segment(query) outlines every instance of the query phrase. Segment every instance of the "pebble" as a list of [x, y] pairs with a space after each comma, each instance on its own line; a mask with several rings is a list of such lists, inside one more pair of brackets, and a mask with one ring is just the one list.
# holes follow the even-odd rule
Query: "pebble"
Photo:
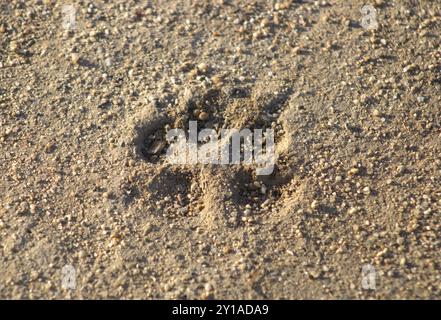
[[52, 152], [56, 149], [56, 145], [52, 143], [48, 143], [47, 145], [46, 143], [45, 149], [44, 149], [46, 153], [50, 153]]
[[198, 119], [201, 121], [205, 121], [208, 120], [209, 116], [210, 115], [206, 112], [202, 112], [198, 115]]
[[113, 66], [112, 65], [112, 58], [106, 58], [104, 62], [107, 67]]
[[208, 283], [207, 282], [204, 286], [205, 291], [207, 292], [211, 292], [213, 291], [213, 287], [212, 284]]
[[295, 47], [292, 49], [292, 53], [296, 55], [300, 54], [302, 49], [300, 48], [302, 47], [296, 46], [298, 47]]
[[148, 154], [158, 154], [163, 150], [166, 145], [165, 141], [159, 140], [161, 141], [155, 141], [151, 146], [148, 152], [150, 153]]
[[407, 262], [405, 257], [404, 257], [402, 258], [401, 258], [399, 262], [401, 266], [405, 266]]
[[212, 83], [216, 86], [219, 86], [223, 84], [223, 77], [219, 75], [216, 75], [211, 78]]
[[421, 103], [425, 102], [426, 100], [427, 99], [423, 96], [418, 96], [417, 99], [418, 102]]
[[378, 117], [382, 114], [381, 113], [378, 109], [374, 109], [372, 113], [374, 115], [372, 116]]
[[264, 18], [263, 20], [262, 18], [261, 24], [260, 22], [261, 27], [265, 27], [269, 26], [269, 22], [270, 23], [268, 18]]
[[103, 196], [104, 199], [110, 199], [112, 197], [112, 193], [110, 192], [104, 192], [102, 196]]
[[208, 72], [208, 65], [205, 63], [200, 63], [197, 67], [197, 68], [200, 73], [204, 74]]
[[80, 250], [78, 253], [78, 257], [81, 259], [85, 257], [86, 257], [86, 252], [84, 250]]
[[19, 206], [18, 210], [18, 214], [24, 214], [28, 213], [29, 209], [29, 204], [26, 202], [22, 202]]
[[411, 64], [407, 65], [407, 66], [403, 68], [403, 73], [406, 73], [411, 72], [417, 69], [417, 66], [414, 64]]
[[364, 189], [362, 190], [365, 195], [369, 195], [371, 192], [370, 188], [366, 186], [367, 187], [362, 188]]
[[321, 270], [313, 270], [309, 272], [309, 275], [311, 279], [316, 279], [320, 278], [322, 274]]
[[285, 2], [280, 2], [275, 4], [274, 7], [274, 8], [276, 11], [280, 10], [284, 10], [289, 8], [291, 2], [289, 1], [283, 1]]
[[11, 41], [9, 45], [9, 47], [10, 51], [15, 52], [18, 50], [18, 45], [16, 41]]
[[72, 53], [74, 54], [71, 54], [71, 62], [74, 64], [79, 64], [80, 60], [80, 56], [76, 53]]

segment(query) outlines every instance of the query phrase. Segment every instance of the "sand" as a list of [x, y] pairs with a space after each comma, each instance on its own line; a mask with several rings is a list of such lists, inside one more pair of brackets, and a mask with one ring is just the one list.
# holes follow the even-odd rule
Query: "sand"
[[[367, 11], [361, 11], [365, 1], [162, 1], [10, 1], [0, 1], [0, 297], [6, 299], [60, 298], [65, 299], [358, 299], [437, 299], [441, 298], [440, 251], [441, 165], [441, 3], [437, 1], [373, 1]], [[198, 121], [198, 128], [273, 129], [277, 159], [272, 174], [257, 176], [254, 164], [169, 164], [166, 155], [166, 133], [172, 128], [187, 129], [190, 121]], [[367, 18], [376, 8], [375, 20]]]

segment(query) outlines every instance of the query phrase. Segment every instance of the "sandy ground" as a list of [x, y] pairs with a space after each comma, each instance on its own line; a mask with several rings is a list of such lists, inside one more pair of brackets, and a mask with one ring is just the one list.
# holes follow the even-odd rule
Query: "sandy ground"
[[[183, 298], [194, 299], [225, 298], [250, 299], [441, 298], [441, 257], [440, 226], [441, 190], [441, 3], [437, 1], [280, 1], [104, 1], [0, 0], [0, 298]], [[173, 165], [166, 163], [161, 145], [168, 128], [185, 128], [189, 120], [198, 120], [201, 128], [274, 128], [278, 159], [272, 175], [256, 176], [253, 165]], [[366, 16], [359, 10], [368, 2], [376, 8], [377, 30], [363, 29]]]

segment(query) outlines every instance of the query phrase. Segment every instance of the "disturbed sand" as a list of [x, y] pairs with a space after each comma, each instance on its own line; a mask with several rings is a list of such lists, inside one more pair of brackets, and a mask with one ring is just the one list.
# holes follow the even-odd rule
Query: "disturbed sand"
[[[440, 226], [441, 190], [441, 5], [440, 1], [232, 1], [104, 1], [0, 0], [0, 298], [218, 298], [245, 299], [318, 298], [441, 298], [441, 255]], [[271, 176], [257, 176], [252, 165], [169, 165], [164, 158], [164, 133], [171, 128], [186, 128], [189, 120], [197, 120], [201, 128], [274, 128], [278, 160]], [[377, 9], [378, 29], [364, 29], [362, 7], [368, 2]], [[365, 288], [365, 267], [375, 274], [375, 287]]]

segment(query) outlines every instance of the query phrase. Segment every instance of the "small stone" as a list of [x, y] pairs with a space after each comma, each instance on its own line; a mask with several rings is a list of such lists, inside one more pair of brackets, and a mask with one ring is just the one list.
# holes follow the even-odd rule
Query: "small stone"
[[321, 277], [322, 273], [320, 270], [313, 270], [309, 272], [309, 275], [311, 279], [317, 279]]
[[145, 223], [147, 224], [143, 226], [143, 232], [144, 236], [146, 236], [151, 233], [154, 229], [154, 226], [150, 223]]
[[382, 114], [381, 113], [378, 109], [374, 109], [372, 112], [373, 116], [378, 117]]
[[219, 75], [216, 75], [211, 78], [212, 83], [216, 86], [219, 86], [223, 84], [223, 77]]
[[106, 199], [110, 199], [112, 197], [112, 193], [110, 192], [104, 192], [103, 194], [103, 198]]
[[213, 291], [213, 287], [210, 283], [206, 283], [204, 286], [205, 291], [207, 292], [211, 292]]
[[311, 205], [311, 209], [317, 209], [319, 206], [319, 202], [317, 200], [313, 200], [315, 201], [312, 201]]
[[407, 262], [405, 257], [404, 257], [402, 258], [401, 258], [399, 262], [401, 266], [405, 266]]
[[208, 120], [209, 116], [210, 115], [206, 112], [201, 112], [198, 117], [198, 118], [200, 121], [204, 121]]
[[112, 58], [108, 57], [110, 58], [106, 58], [104, 62], [107, 67], [110, 67], [112, 64]]
[[150, 147], [148, 153], [151, 154], [158, 154], [163, 150], [166, 145], [165, 141], [159, 140], [160, 141], [155, 141]]
[[423, 96], [418, 96], [417, 99], [418, 102], [421, 103], [425, 102], [426, 100], [427, 99]]
[[259, 39], [263, 36], [263, 32], [260, 30], [258, 30], [254, 32], [253, 31], [252, 38], [255, 40]]
[[37, 280], [39, 277], [39, 272], [35, 270], [32, 270], [30, 273], [30, 279], [33, 281]]
[[417, 69], [418, 67], [414, 64], [411, 64], [407, 65], [407, 66], [403, 68], [403, 73], [406, 73], [411, 72]]
[[371, 192], [370, 188], [366, 186], [367, 187], [362, 188], [364, 189], [362, 190], [365, 195], [369, 195]]
[[20, 215], [27, 214], [29, 211], [29, 205], [28, 203], [24, 201], [25, 202], [20, 203], [18, 210], [18, 214]]
[[197, 67], [197, 68], [200, 73], [204, 74], [208, 72], [208, 65], [205, 63], [200, 63]]
[[280, 10], [284, 10], [289, 8], [291, 1], [284, 1], [282, 2], [277, 3], [274, 5], [274, 9], [277, 11]]
[[263, 20], [262, 18], [261, 24], [260, 22], [261, 27], [266, 27], [268, 26], [270, 22], [269, 23], [269, 19], [265, 18]]
[[10, 51], [15, 52], [18, 50], [18, 43], [15, 41], [11, 41], [9, 45], [9, 47]]
[[296, 55], [301, 54], [302, 49], [300, 48], [302, 47], [297, 46], [292, 49], [292, 53]]
[[45, 151], [46, 153], [50, 153], [54, 151], [56, 149], [56, 145], [52, 143], [48, 143], [45, 147]]
[[353, 207], [348, 210], [348, 214], [354, 214], [358, 212], [358, 208], [357, 207]]
[[80, 56], [76, 53], [73, 53], [71, 56], [71, 62], [74, 64], [79, 64], [80, 60]]

